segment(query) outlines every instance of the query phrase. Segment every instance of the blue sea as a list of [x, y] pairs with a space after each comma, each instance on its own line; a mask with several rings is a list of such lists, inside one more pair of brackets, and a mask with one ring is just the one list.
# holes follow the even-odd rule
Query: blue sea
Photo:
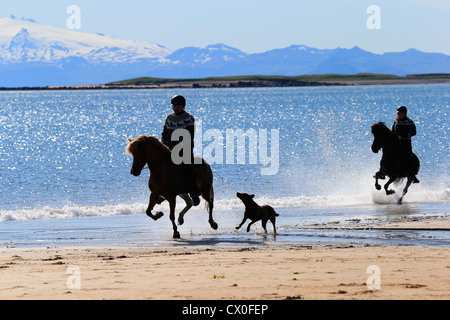
[[[371, 242], [440, 245], [450, 245], [450, 236], [445, 232], [428, 232], [336, 231], [310, 230], [308, 226], [326, 224], [445, 217], [450, 216], [450, 137], [450, 84], [428, 84], [424, 85], [398, 85], [275, 88], [127, 90], [0, 91], [0, 246], [121, 245], [194, 245], [261, 244], [270, 245], [300, 243]], [[216, 231], [210, 229], [204, 205], [192, 209], [186, 216], [184, 225], [179, 228], [182, 239], [173, 241], [167, 203], [155, 208], [167, 214], [155, 223], [144, 214], [150, 194], [147, 185], [149, 171], [145, 170], [138, 179], [130, 174], [132, 157], [125, 153], [127, 139], [144, 134], [160, 137], [165, 118], [171, 112], [170, 97], [180, 93], [187, 98], [186, 110], [193, 114], [197, 122], [195, 154], [208, 158], [214, 173], [215, 206], [214, 217], [220, 228]], [[390, 127], [399, 105], [408, 106], [408, 115], [415, 121], [418, 134], [413, 139], [413, 147], [421, 162], [420, 183], [412, 185], [401, 206], [395, 203], [403, 185], [394, 186], [398, 194], [389, 197], [374, 188], [373, 174], [378, 170], [381, 154], [372, 154], [370, 124], [383, 120]], [[277, 221], [278, 235], [272, 235], [272, 225], [268, 224], [269, 235], [265, 236], [259, 223], [254, 224], [250, 233], [233, 229], [242, 220], [244, 207], [235, 192], [253, 193], [258, 203], [272, 205], [280, 215]], [[238, 140], [245, 136], [244, 145], [238, 146]], [[176, 210], [181, 211], [183, 203], [180, 199]]]

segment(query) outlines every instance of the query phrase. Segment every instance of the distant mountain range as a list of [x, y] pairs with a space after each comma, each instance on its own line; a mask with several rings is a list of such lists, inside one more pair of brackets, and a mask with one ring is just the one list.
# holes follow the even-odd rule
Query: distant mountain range
[[216, 76], [255, 75], [283, 75], [287, 76], [336, 73], [345, 74], [368, 73], [379, 73], [399, 75], [431, 73], [450, 73], [450, 56], [438, 53], [426, 53], [413, 49], [402, 52], [375, 54], [356, 47], [349, 49], [317, 49], [300, 45], [293, 45], [287, 48], [271, 50], [263, 53], [250, 54], [223, 44], [210, 45], [204, 48], [188, 47], [172, 51], [160, 45], [126, 40], [122, 40], [99, 34], [90, 34], [58, 28], [38, 23], [31, 19], [11, 17], [0, 19], [0, 87], [95, 84], [107, 83], [117, 80], [147, 76], [165, 78], [196, 78]]

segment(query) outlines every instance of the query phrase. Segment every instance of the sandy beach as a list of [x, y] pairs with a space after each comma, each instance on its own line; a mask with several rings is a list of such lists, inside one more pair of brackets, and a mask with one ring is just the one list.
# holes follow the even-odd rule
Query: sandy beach
[[[78, 247], [6, 248], [0, 249], [0, 299], [153, 299], [172, 300], [201, 299], [212, 300], [243, 299], [247, 300], [324, 299], [450, 299], [450, 247], [379, 245], [362, 244], [348, 245], [339, 244], [325, 245], [210, 247], [206, 246], [150, 247]], [[449, 219], [425, 221], [406, 225], [407, 228], [425, 228], [449, 229]]]

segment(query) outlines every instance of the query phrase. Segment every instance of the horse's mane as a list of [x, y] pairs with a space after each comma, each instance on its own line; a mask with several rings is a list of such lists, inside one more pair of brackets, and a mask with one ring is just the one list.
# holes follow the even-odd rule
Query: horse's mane
[[379, 122], [371, 125], [371, 130], [372, 134], [377, 135], [389, 136], [391, 134], [393, 135], [392, 131], [388, 128], [384, 122]]
[[374, 136], [376, 138], [380, 138], [385, 141], [389, 143], [397, 143], [399, 142], [399, 138], [388, 128], [384, 122], [379, 122], [371, 125], [371, 132]]
[[132, 154], [143, 144], [150, 144], [152, 145], [163, 152], [163, 154], [170, 155], [171, 153], [170, 149], [166, 146], [157, 138], [153, 136], [150, 136], [142, 135], [134, 139], [128, 139], [130, 142], [126, 148], [126, 153], [131, 154]]

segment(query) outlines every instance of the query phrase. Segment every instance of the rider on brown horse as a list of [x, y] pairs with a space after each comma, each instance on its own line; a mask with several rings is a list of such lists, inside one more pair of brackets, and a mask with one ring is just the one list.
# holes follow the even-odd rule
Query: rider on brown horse
[[193, 160], [194, 137], [195, 131], [195, 119], [189, 112], [185, 111], [186, 99], [180, 95], [176, 95], [171, 100], [172, 109], [175, 111], [167, 116], [165, 122], [161, 136], [161, 140], [171, 151], [181, 141], [172, 141], [172, 135], [175, 130], [180, 129], [185, 129], [189, 132], [191, 139], [191, 160], [190, 164], [180, 164], [186, 167], [186, 178], [188, 181], [192, 181], [192, 186], [190, 194], [195, 207], [200, 203], [199, 194], [200, 196], [200, 191], [195, 183], [195, 168]]

